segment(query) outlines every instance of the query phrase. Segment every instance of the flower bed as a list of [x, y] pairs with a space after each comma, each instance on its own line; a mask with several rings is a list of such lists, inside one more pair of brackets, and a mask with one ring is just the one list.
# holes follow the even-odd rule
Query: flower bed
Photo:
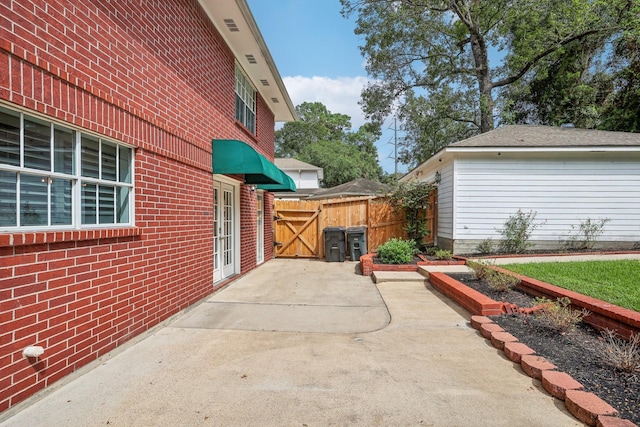
[[[640, 333], [640, 313], [568, 290], [534, 279], [519, 275], [522, 281], [517, 288], [524, 292], [534, 296], [548, 298], [553, 300], [563, 297], [569, 298], [572, 302], [572, 307], [578, 310], [583, 309], [589, 310], [590, 314], [584, 318], [584, 322], [599, 330], [610, 329], [627, 338], [634, 334]], [[459, 281], [443, 273], [430, 273], [429, 280], [432, 285], [474, 315], [491, 315], [498, 314], [493, 303], [499, 304], [501, 313], [514, 310], [503, 303], [495, 301], [483, 294], [465, 285]]]
[[419, 254], [417, 256], [422, 260], [417, 262], [414, 264], [381, 264], [373, 262], [376, 255], [375, 253], [369, 253], [360, 257], [360, 263], [362, 275], [369, 276], [375, 271], [394, 271], [398, 272], [413, 271], [418, 271], [420, 266], [431, 265], [466, 265], [466, 260], [454, 256], [452, 260], [431, 260]]

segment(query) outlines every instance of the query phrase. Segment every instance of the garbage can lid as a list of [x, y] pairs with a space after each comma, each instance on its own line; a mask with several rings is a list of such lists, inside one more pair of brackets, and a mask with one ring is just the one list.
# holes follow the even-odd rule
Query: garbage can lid
[[366, 232], [367, 227], [365, 226], [354, 226], [352, 227], [348, 227], [346, 231], [348, 232], [346, 233], [353, 232]]
[[337, 231], [344, 232], [345, 231], [345, 227], [341, 226], [337, 226], [339, 227], [326, 227], [322, 230], [325, 232], [329, 231], [329, 232], [333, 231]]

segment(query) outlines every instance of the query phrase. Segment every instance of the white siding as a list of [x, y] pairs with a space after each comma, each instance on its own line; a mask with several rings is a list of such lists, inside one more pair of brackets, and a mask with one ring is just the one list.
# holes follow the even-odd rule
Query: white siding
[[305, 189], [319, 188], [318, 175], [317, 171], [301, 171], [300, 175], [299, 186], [298, 188]]
[[[455, 220], [455, 240], [498, 238], [502, 237], [496, 229], [502, 228], [505, 220], [519, 209], [526, 213], [532, 210], [537, 212], [535, 223], [546, 222], [533, 232], [531, 240], [556, 241], [565, 239], [572, 231], [571, 226], [578, 226], [586, 219], [610, 218], [600, 239], [610, 241], [640, 241], [640, 159], [633, 155], [623, 158], [604, 153], [592, 153], [587, 156], [550, 159], [538, 158], [496, 157], [492, 159], [456, 159]], [[440, 197], [446, 197], [443, 190]]]
[[452, 163], [449, 163], [440, 169], [441, 179], [440, 183], [438, 186], [438, 194], [437, 225], [438, 231], [437, 235], [445, 238], [452, 239], [453, 237], [453, 229], [454, 207], [453, 203], [454, 195], [454, 167]]
[[301, 170], [297, 171], [293, 170], [283, 170], [294, 182], [297, 189], [314, 189], [319, 188], [318, 170], [311, 171], [305, 170]]

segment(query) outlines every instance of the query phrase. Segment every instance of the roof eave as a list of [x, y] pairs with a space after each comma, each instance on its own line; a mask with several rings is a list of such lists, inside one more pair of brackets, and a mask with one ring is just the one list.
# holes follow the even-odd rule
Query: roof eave
[[504, 146], [482, 147], [450, 147], [445, 148], [448, 153], [480, 153], [485, 152], [489, 153], [500, 152], [640, 152], [640, 147], [636, 146], [593, 146], [571, 147], [512, 147]]
[[[297, 120], [295, 109], [277, 68], [246, 1], [246, 0], [221, 1], [215, 0], [198, 0], [200, 5], [232, 51], [236, 60], [243, 69], [274, 115], [274, 121], [279, 122], [285, 122]], [[231, 20], [238, 26], [238, 31], [231, 31], [224, 20]], [[246, 55], [252, 55], [255, 59], [255, 63], [249, 61]]]

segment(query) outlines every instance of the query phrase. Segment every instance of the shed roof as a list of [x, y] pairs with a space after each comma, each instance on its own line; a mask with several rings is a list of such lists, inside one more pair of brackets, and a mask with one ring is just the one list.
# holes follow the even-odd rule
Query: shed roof
[[640, 133], [606, 131], [565, 127], [558, 127], [535, 125], [508, 125], [469, 138], [449, 145], [449, 149], [478, 147], [476, 148], [499, 148], [503, 147], [524, 148], [544, 147], [549, 148], [582, 147], [640, 147]]
[[422, 175], [436, 179], [433, 175], [443, 160], [461, 153], [499, 153], [503, 152], [524, 153], [590, 153], [599, 152], [640, 153], [640, 133], [619, 132], [567, 127], [557, 127], [538, 125], [508, 125], [448, 145], [404, 176], [399, 181], [406, 181], [417, 178]]

